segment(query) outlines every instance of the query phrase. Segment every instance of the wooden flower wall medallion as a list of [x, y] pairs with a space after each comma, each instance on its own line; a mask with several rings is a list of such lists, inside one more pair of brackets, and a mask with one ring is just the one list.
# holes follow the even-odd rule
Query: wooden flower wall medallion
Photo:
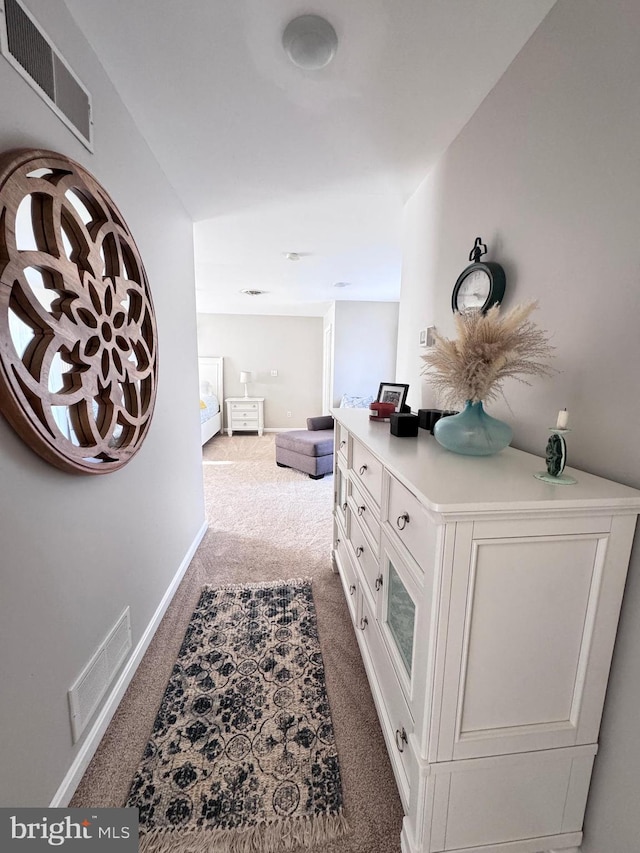
[[52, 151], [18, 150], [0, 154], [0, 411], [30, 448], [58, 468], [76, 473], [97, 474], [112, 472], [127, 463], [140, 447], [148, 431], [154, 407], [157, 382], [157, 332], [151, 295], [142, 260], [130, 231], [110, 196], [82, 166]]

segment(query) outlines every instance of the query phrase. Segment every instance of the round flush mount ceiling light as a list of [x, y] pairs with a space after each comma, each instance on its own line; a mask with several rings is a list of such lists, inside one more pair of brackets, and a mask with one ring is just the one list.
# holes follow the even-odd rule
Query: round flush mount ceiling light
[[350, 284], [349, 282], [339, 281], [334, 284], [334, 287], [339, 288], [344, 288], [349, 286]]
[[300, 260], [300, 254], [296, 252], [287, 252], [286, 254], [285, 252], [285, 257], [290, 261], [296, 261]]
[[333, 27], [327, 20], [316, 15], [302, 15], [290, 21], [283, 32], [282, 41], [284, 49], [292, 63], [305, 70], [318, 70], [329, 64], [336, 53], [338, 42], [337, 36]]

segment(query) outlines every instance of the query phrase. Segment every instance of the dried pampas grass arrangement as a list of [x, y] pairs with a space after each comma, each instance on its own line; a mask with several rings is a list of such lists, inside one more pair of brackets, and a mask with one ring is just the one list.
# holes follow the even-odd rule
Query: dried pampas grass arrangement
[[522, 376], [549, 376], [555, 371], [546, 364], [553, 352], [546, 333], [529, 320], [529, 315], [538, 306], [536, 301], [514, 307], [504, 315], [500, 314], [499, 305], [495, 305], [484, 314], [478, 309], [454, 315], [459, 337], [451, 341], [435, 333], [435, 344], [428, 354], [421, 356], [424, 363], [422, 372], [432, 384], [441, 403], [451, 409], [467, 402], [489, 401], [503, 395], [503, 383], [505, 379], [514, 378], [526, 384], [531, 384]]

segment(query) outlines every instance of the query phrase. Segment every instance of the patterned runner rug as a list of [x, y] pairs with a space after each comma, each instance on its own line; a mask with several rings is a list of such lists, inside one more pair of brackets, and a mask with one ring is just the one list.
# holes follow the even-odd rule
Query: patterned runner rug
[[126, 805], [140, 809], [141, 853], [251, 853], [274, 853], [299, 846], [310, 847], [343, 835], [347, 829], [342, 812], [341, 780], [317, 632], [315, 608], [309, 579], [221, 588], [205, 587], [191, 620]]

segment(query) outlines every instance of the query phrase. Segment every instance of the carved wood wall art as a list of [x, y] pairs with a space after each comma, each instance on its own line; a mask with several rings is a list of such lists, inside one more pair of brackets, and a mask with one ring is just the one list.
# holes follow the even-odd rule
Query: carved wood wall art
[[125, 221], [107, 192], [83, 167], [60, 154], [41, 150], [13, 150], [0, 155], [0, 411], [30, 448], [56, 467], [73, 473], [104, 474], [121, 468], [138, 451], [148, 431], [155, 402], [158, 369], [156, 324], [150, 290], [140, 254]]

